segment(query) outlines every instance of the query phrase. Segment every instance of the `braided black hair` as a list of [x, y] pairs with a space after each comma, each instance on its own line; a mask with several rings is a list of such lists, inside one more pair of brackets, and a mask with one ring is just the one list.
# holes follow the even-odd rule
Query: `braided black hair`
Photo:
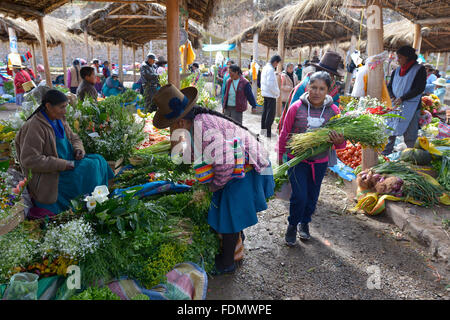
[[233, 119], [227, 116], [222, 113], [209, 109], [202, 107], [198, 105], [194, 105], [194, 107], [190, 110], [191, 111], [182, 118], [188, 120], [193, 120], [197, 115], [202, 114], [208, 114], [220, 117], [227, 120], [240, 127], [248, 131], [249, 131], [249, 129], [241, 124], [237, 122]]
[[54, 89], [50, 89], [45, 93], [40, 106], [27, 118], [27, 121], [40, 111], [45, 110], [45, 107], [46, 103], [50, 103], [52, 105], [57, 105], [62, 103], [68, 101], [68, 99], [66, 95], [60, 91]]

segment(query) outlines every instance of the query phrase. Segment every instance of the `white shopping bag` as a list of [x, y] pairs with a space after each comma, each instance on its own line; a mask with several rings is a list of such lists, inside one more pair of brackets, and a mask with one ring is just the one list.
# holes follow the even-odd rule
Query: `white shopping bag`
[[288, 181], [284, 183], [279, 191], [275, 192], [275, 197], [281, 200], [288, 201], [290, 201], [290, 198], [292, 191], [291, 185], [289, 181]]

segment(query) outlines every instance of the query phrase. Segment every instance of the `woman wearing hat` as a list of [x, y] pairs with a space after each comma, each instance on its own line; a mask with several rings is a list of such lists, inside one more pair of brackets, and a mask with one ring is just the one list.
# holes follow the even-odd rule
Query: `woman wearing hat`
[[14, 66], [14, 70], [16, 73], [14, 78], [14, 82], [16, 93], [16, 104], [20, 106], [22, 105], [23, 101], [23, 97], [25, 93], [25, 89], [23, 88], [23, 84], [32, 80], [30, 76], [23, 66]]
[[418, 135], [421, 101], [421, 96], [425, 89], [427, 73], [424, 66], [420, 65], [416, 61], [418, 57], [415, 52], [415, 49], [409, 46], [404, 46], [396, 51], [398, 62], [400, 66], [392, 72], [390, 81], [388, 85], [388, 90], [394, 107], [400, 108], [398, 112], [402, 118], [389, 118], [387, 121], [388, 126], [394, 129], [382, 154], [385, 155], [392, 153], [395, 144], [396, 136], [404, 135], [404, 141], [408, 148], [413, 148]]
[[430, 64], [425, 64], [424, 66], [427, 74], [425, 92], [425, 94], [432, 94], [435, 88], [435, 85], [432, 83], [439, 78], [435, 75], [434, 71], [434, 67]]
[[193, 163], [198, 181], [209, 185], [209, 190], [214, 191], [208, 215], [208, 222], [215, 231], [222, 235], [222, 247], [221, 252], [216, 258], [216, 274], [228, 273], [235, 271], [234, 254], [241, 233], [244, 229], [257, 223], [258, 219], [256, 213], [267, 209], [266, 199], [272, 196], [274, 192], [274, 184], [271, 166], [267, 153], [253, 135], [243, 126], [222, 114], [211, 110], [194, 105], [197, 99], [198, 92], [195, 87], [188, 87], [180, 91], [174, 86], [170, 84], [161, 88], [153, 98], [157, 108], [153, 123], [155, 127], [161, 129], [170, 127], [173, 134], [182, 133], [187, 139], [187, 147], [183, 155], [183, 161]]
[[155, 110], [153, 102], [153, 98], [159, 87], [159, 76], [157, 72], [157, 67], [155, 63], [156, 61], [156, 57], [153, 53], [149, 53], [145, 62], [141, 65], [140, 72], [142, 83], [143, 90], [145, 101], [145, 106], [146, 110], [151, 112]]
[[156, 63], [157, 69], [157, 73], [158, 75], [162, 75], [165, 71], [165, 66], [167, 63], [166, 59], [162, 56], [159, 56]]
[[446, 88], [447, 84], [445, 78], [441, 78], [443, 77], [439, 78], [432, 83], [436, 85], [434, 92], [434, 93], [439, 99], [441, 105], [444, 105], [444, 101], [446, 92]]
[[104, 84], [102, 90], [103, 94], [105, 97], [114, 96], [124, 92], [125, 89], [118, 79], [118, 73], [117, 71], [113, 71], [112, 75], [108, 78], [107, 79]]

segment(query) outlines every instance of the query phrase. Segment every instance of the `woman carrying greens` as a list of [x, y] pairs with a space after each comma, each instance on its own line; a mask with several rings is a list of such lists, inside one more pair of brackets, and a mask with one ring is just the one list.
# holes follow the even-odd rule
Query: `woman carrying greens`
[[[284, 119], [282, 128], [279, 139], [279, 164], [294, 157], [286, 147], [287, 142], [292, 134], [300, 134], [313, 129], [321, 127], [326, 123], [334, 116], [340, 113], [338, 106], [334, 105], [332, 97], [328, 95], [332, 82], [330, 75], [327, 72], [321, 71], [311, 75], [307, 91], [300, 98], [297, 102], [290, 106]], [[295, 245], [298, 225], [300, 239], [305, 240], [310, 239], [309, 226], [312, 215], [315, 210], [320, 191], [321, 184], [327, 168], [330, 153], [328, 150], [318, 155], [301, 162], [288, 170], [289, 179], [291, 184], [292, 190], [290, 201], [290, 213], [288, 219], [289, 224], [286, 232], [285, 239], [287, 245], [291, 246]], [[346, 147], [346, 142], [343, 135], [331, 130], [329, 137], [335, 148], [340, 149]]]
[[66, 108], [68, 104], [68, 98], [61, 92], [57, 90], [50, 90], [45, 94], [40, 106], [27, 120], [16, 136], [15, 141], [17, 155], [22, 171], [25, 177], [31, 169], [32, 177], [27, 188], [36, 207], [48, 210], [55, 215], [70, 208], [70, 200], [92, 193], [96, 186], [103, 185], [108, 185], [108, 180], [113, 178], [114, 174], [103, 157], [96, 154], [85, 154], [83, 144], [79, 137], [72, 131], [65, 119]]

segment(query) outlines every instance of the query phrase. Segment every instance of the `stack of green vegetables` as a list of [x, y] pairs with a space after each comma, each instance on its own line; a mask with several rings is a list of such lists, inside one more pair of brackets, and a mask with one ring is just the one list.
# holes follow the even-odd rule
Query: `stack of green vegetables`
[[411, 168], [411, 166], [403, 162], [395, 162], [391, 161], [376, 166], [372, 168], [377, 174], [388, 174], [399, 178], [403, 180], [402, 191], [404, 197], [414, 199], [420, 201], [427, 207], [439, 204], [439, 199], [443, 194], [444, 191], [441, 186], [434, 184], [425, 176], [418, 173]]
[[302, 161], [311, 157], [317, 155], [330, 149], [332, 144], [329, 140], [329, 131], [334, 130], [338, 133], [342, 133], [345, 139], [350, 141], [355, 144], [358, 142], [364, 147], [369, 147], [377, 150], [382, 150], [387, 140], [387, 127], [382, 116], [371, 114], [366, 114], [352, 115], [349, 113], [344, 116], [334, 117], [322, 127], [305, 133], [293, 135], [287, 146], [295, 157], [289, 161], [275, 168], [274, 173], [275, 180], [284, 181], [286, 173], [289, 168], [296, 165]]

